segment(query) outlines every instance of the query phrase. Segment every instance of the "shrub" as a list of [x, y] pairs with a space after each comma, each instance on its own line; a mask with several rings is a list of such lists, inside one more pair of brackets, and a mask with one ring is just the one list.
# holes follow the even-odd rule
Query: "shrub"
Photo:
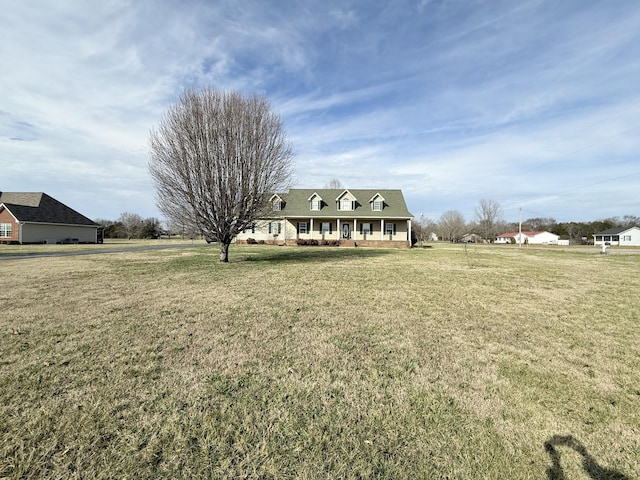
[[252, 244], [250, 245], [257, 244], [257, 241], [256, 240], [252, 238], [248, 238], [246, 242], [248, 244]]

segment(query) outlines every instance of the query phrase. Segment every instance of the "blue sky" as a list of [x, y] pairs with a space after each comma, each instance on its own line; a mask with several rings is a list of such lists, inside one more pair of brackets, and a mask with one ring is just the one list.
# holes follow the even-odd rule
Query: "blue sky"
[[640, 8], [638, 0], [502, 0], [293, 1], [277, 0], [210, 1], [4, 1], [0, 21], [0, 191], [44, 191], [90, 217], [116, 219], [122, 211], [161, 217], [155, 206], [155, 191], [147, 169], [149, 131], [185, 87], [211, 87], [265, 95], [283, 120], [295, 153], [295, 187], [320, 189], [335, 177], [347, 188], [402, 188], [411, 213], [437, 219], [446, 210], [458, 210], [470, 221], [480, 199], [497, 200], [507, 221], [517, 221], [520, 207], [524, 217], [553, 217], [560, 221], [583, 221], [640, 213]]

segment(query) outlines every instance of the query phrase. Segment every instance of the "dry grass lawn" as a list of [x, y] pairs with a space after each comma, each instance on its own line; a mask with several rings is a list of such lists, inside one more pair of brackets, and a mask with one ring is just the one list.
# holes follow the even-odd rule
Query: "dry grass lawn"
[[599, 254], [597, 248], [467, 247], [446, 244], [427, 249], [401, 250], [252, 246], [232, 247], [229, 264], [217, 263], [217, 248], [197, 245], [171, 250], [64, 257], [0, 260], [0, 478], [460, 478], [515, 479], [640, 478], [640, 255]]

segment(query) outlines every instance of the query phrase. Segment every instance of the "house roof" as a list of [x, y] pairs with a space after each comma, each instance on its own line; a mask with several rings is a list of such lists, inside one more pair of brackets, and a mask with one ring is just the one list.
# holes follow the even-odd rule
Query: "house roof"
[[[409, 219], [414, 217], [408, 210], [401, 190], [355, 189], [291, 189], [286, 193], [279, 194], [284, 203], [282, 210], [277, 212], [277, 216], [307, 218], [311, 217], [354, 218], [384, 218]], [[356, 205], [353, 211], [338, 210], [338, 204], [335, 199], [340, 198], [347, 191], [356, 198]], [[378, 193], [385, 199], [383, 211], [373, 211], [369, 202]], [[314, 194], [319, 195], [323, 200], [322, 208], [318, 211], [311, 211], [309, 201]]]
[[3, 205], [19, 222], [75, 225], [98, 226], [95, 222], [46, 194], [42, 192], [0, 192], [0, 205]]
[[607, 235], [618, 235], [629, 230], [635, 229], [639, 227], [615, 227], [617, 228], [612, 228], [593, 234], [594, 236]]

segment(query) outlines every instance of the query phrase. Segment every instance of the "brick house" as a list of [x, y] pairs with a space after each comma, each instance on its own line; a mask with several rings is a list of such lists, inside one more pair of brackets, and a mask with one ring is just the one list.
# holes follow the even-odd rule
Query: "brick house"
[[99, 239], [98, 234], [98, 224], [43, 192], [0, 192], [0, 243], [16, 243], [20, 244], [37, 243], [98, 243]]

